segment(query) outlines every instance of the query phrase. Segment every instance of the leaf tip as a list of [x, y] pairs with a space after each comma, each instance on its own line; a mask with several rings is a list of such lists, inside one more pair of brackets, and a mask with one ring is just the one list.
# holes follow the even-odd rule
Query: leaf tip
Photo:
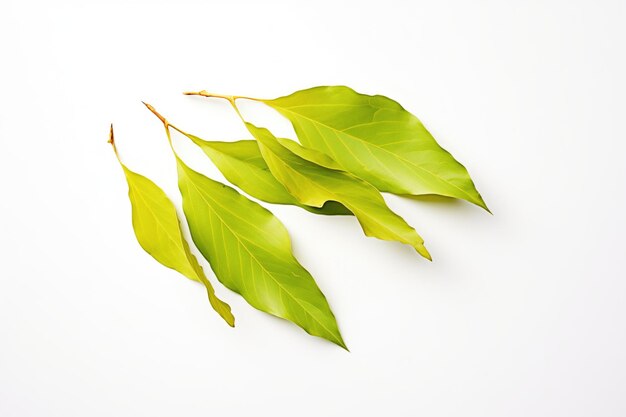
[[433, 262], [432, 261], [432, 256], [423, 244], [419, 244], [414, 247], [419, 254], [429, 261]]
[[234, 328], [235, 328], [235, 317], [234, 317], [229, 308], [228, 313], [229, 314], [220, 314], [229, 327]]
[[334, 333], [332, 338], [327, 338], [327, 340], [328, 340], [340, 347], [348, 352], [350, 352], [350, 351], [343, 339], [343, 338], [339, 330], [337, 328], [337, 332], [335, 335]]
[[490, 214], [494, 215], [488, 207], [482, 196], [477, 191], [477, 198], [475, 198], [469, 201], [476, 205], [482, 208]]
[[225, 311], [221, 313], [220, 314], [228, 325], [232, 328], [235, 328], [235, 319], [234, 315], [233, 315], [230, 307], [228, 304], [224, 303], [226, 307]]

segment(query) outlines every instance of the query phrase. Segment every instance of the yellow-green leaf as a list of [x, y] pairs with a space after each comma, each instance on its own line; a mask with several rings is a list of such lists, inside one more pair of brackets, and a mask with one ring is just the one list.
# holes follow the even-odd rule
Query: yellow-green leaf
[[292, 152], [304, 159], [308, 160], [324, 167], [336, 170], [344, 170], [336, 161], [324, 153], [311, 148], [307, 148], [293, 140], [285, 138], [277, 138], [280, 144], [281, 144]]
[[431, 259], [422, 239], [415, 230], [389, 208], [378, 190], [368, 183], [346, 172], [324, 167], [297, 155], [283, 145], [266, 129], [246, 123], [247, 128], [258, 141], [262, 155], [272, 173], [300, 203], [318, 207], [329, 201], [337, 201], [350, 210], [357, 218], [366, 235], [385, 240], [397, 241], [410, 245], [425, 258]]
[[[190, 279], [201, 282], [206, 288], [210, 303], [215, 310], [229, 325], [234, 327], [235, 320], [233, 316], [229, 305], [217, 298], [215, 291], [195, 257], [191, 252], [187, 242], [184, 237], [180, 225], [180, 221], [174, 205], [161, 188], [149, 179], [130, 170], [120, 160], [129, 188], [129, 196], [132, 208], [132, 222], [135, 235], [142, 248], [161, 264], [177, 271]], [[110, 143], [115, 147], [112, 126], [111, 128]]]
[[[260, 152], [257, 142], [253, 140], [244, 140], [232, 142], [207, 141], [178, 129], [177, 130], [198, 145], [222, 173], [226, 179], [253, 197], [269, 203], [295, 205], [317, 214], [332, 215], [347, 215], [352, 213], [340, 204], [335, 202], [329, 202], [320, 208], [300, 204], [270, 172]], [[321, 154], [321, 158], [326, 156]]]
[[288, 96], [262, 101], [275, 109], [291, 121], [299, 140], [304, 146], [318, 150], [330, 156], [344, 169], [369, 182], [382, 191], [413, 195], [437, 194], [466, 200], [488, 210], [487, 206], [476, 188], [465, 167], [448, 152], [440, 146], [418, 118], [407, 111], [397, 102], [380, 95], [371, 96], [358, 93], [345, 86], [328, 86], [298, 91]]
[[262, 311], [293, 322], [310, 334], [324, 338], [345, 348], [337, 323], [325, 297], [307, 270], [297, 261], [292, 252], [290, 237], [285, 227], [271, 212], [240, 194], [232, 188], [210, 179], [191, 169], [177, 157], [179, 185], [183, 198], [183, 207], [190, 229], [193, 240], [200, 251], [209, 262], [217, 277], [224, 285], [243, 296], [249, 304]]

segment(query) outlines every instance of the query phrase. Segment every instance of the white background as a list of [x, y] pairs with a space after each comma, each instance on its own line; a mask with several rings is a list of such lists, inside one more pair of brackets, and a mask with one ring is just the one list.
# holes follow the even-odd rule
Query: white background
[[[626, 304], [625, 185], [626, 9], [622, 1], [438, 2], [233, 2], [36, 2], [3, 0], [0, 10], [0, 416], [46, 416], [622, 416], [626, 414]], [[109, 123], [114, 121], [120, 154], [129, 167], [154, 179], [178, 202], [174, 164], [159, 122], [139, 102], [150, 102], [174, 123], [208, 139], [230, 140], [248, 137], [227, 103], [179, 95], [185, 89], [206, 89], [219, 93], [274, 97], [312, 86], [346, 84], [361, 92], [391, 96], [421, 118], [442, 144], [467, 166], [494, 215], [463, 202], [415, 201], [386, 195], [389, 204], [419, 230], [435, 259], [429, 264], [406, 246], [364, 237], [354, 218], [317, 217], [294, 207], [269, 206], [290, 230], [298, 258], [312, 272], [332, 305], [351, 353], [249, 307], [239, 296], [219, 286], [217, 293], [231, 304], [238, 326], [230, 330], [210, 308], [202, 287], [159, 265], [139, 247], [132, 232], [125, 180], [106, 140]], [[250, 102], [241, 108], [250, 119], [291, 137], [290, 125], [270, 111]], [[197, 149], [178, 137], [175, 144], [191, 165], [219, 180], [220, 176]]]

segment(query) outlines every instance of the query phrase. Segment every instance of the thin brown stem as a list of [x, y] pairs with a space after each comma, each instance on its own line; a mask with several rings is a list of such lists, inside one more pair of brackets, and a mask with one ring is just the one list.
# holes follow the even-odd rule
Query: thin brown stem
[[121, 164], [121, 161], [118, 152], [115, 142], [114, 135], [113, 125], [111, 122], [110, 129], [108, 143], [111, 144], [114, 151], [116, 157]]
[[243, 96], [236, 96], [224, 95], [209, 93], [205, 90], [194, 92], [184, 92], [183, 95], [194, 95], [206, 97], [211, 98], [219, 98], [227, 100], [232, 106], [245, 125], [246, 122], [238, 108], [236, 104], [236, 99], [246, 99], [256, 101], [265, 101], [260, 99]]
[[143, 104], [163, 123], [165, 127], [169, 126], [169, 122], [158, 112], [156, 110], [154, 107], [147, 103], [142, 101]]
[[225, 95], [210, 93], [205, 90], [200, 91], [192, 92], [193, 91], [183, 92], [184, 95], [193, 95], [206, 97], [211, 98], [220, 98], [225, 99], [232, 103], [238, 99], [243, 99], [255, 101], [259, 101], [261, 102], [267, 100], [262, 99], [245, 96], [229, 95]]
[[179, 131], [181, 131], [174, 126], [170, 125], [166, 118], [159, 113], [153, 106], [147, 103], [142, 101], [143, 104], [162, 122], [164, 126], [169, 145], [177, 159], [178, 156], [173, 146], [170, 131], [170, 127], [171, 127]]

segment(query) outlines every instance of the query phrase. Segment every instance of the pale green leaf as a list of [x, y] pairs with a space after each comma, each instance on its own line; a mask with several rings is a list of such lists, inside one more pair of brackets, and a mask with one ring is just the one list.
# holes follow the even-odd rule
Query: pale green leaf
[[466, 200], [488, 210], [487, 206], [478, 192], [465, 167], [440, 146], [419, 120], [395, 101], [380, 95], [372, 96], [360, 94], [347, 87], [331, 86], [302, 90], [281, 98], [262, 101], [275, 109], [291, 121], [301, 144], [327, 154], [346, 170], [376, 186], [379, 190], [400, 194], [416, 195], [437, 194]]
[[[190, 279], [201, 282], [206, 288], [210, 303], [215, 310], [229, 325], [234, 327], [234, 319], [229, 305], [217, 298], [215, 291], [195, 257], [191, 252], [187, 242], [184, 237], [180, 225], [180, 221], [174, 205], [164, 192], [153, 182], [147, 178], [130, 170], [120, 161], [129, 187], [129, 196], [132, 208], [132, 222], [135, 235], [141, 247], [160, 263], [167, 267], [177, 271]], [[111, 129], [111, 137], [110, 142], [114, 145]]]
[[[257, 142], [253, 140], [244, 140], [233, 142], [207, 141], [178, 129], [177, 130], [198, 145], [222, 173], [226, 179], [253, 197], [269, 203], [295, 205], [317, 214], [334, 215], [346, 215], [352, 213], [340, 204], [335, 202], [329, 202], [320, 208], [300, 204], [270, 172], [260, 152]], [[320, 158], [329, 158], [322, 154]]]
[[209, 262], [217, 277], [224, 285], [243, 296], [249, 304], [260, 310], [293, 322], [312, 335], [323, 337], [345, 348], [334, 316], [325, 297], [310, 274], [294, 257], [288, 232], [283, 225], [271, 212], [240, 194], [232, 188], [208, 178], [191, 169], [177, 158], [180, 189], [183, 197], [183, 207], [195, 244]]
[[337, 201], [350, 210], [357, 218], [366, 235], [385, 240], [397, 241], [410, 245], [425, 258], [431, 259], [422, 239], [415, 230], [389, 208], [378, 190], [368, 183], [346, 172], [327, 168], [300, 157], [284, 146], [266, 129], [246, 123], [247, 128], [258, 141], [262, 155], [272, 173], [300, 203], [313, 206], [320, 207], [328, 201]]

